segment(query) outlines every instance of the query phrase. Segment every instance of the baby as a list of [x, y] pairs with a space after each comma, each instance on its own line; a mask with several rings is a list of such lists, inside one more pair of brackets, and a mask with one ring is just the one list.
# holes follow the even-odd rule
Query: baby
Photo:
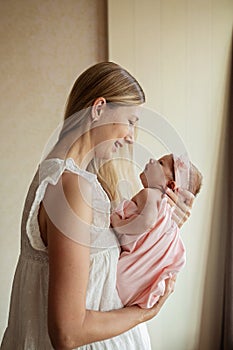
[[202, 180], [202, 176], [195, 166], [185, 157], [178, 157], [171, 154], [164, 156], [158, 160], [150, 159], [140, 177], [142, 183], [144, 188], [130, 200], [123, 200], [111, 215], [111, 224], [118, 237], [122, 248], [118, 264], [117, 273], [117, 287], [119, 295], [124, 305], [131, 305], [136, 304], [143, 308], [150, 308], [157, 302], [160, 296], [164, 294], [165, 286], [165, 280], [173, 275], [178, 273], [185, 264], [185, 249], [182, 241], [180, 237], [178, 224], [175, 222], [173, 212], [175, 208], [169, 205], [168, 201], [168, 197], [164, 195], [167, 186], [175, 192], [180, 188], [189, 191], [191, 196], [195, 197], [200, 190]]

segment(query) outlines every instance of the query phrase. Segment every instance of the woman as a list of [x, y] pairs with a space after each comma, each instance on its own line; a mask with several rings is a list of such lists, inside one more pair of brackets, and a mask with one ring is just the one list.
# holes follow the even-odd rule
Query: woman
[[45, 350], [54, 348], [61, 350], [78, 348], [85, 349], [97, 349], [146, 350], [150, 349], [150, 342], [144, 322], [157, 315], [161, 307], [174, 288], [175, 278], [167, 280], [165, 293], [151, 310], [143, 310], [137, 306], [123, 307], [116, 290], [116, 270], [119, 253], [119, 246], [113, 231], [109, 230], [110, 218], [110, 200], [114, 200], [116, 196], [115, 186], [117, 177], [111, 164], [97, 171], [97, 175], [87, 170], [95, 159], [109, 160], [118, 147], [124, 147], [134, 142], [134, 127], [137, 120], [139, 107], [145, 100], [143, 91], [136, 80], [124, 69], [114, 63], [104, 62], [93, 66], [84, 72], [76, 81], [69, 96], [66, 107], [64, 124], [58, 140], [52, 150], [40, 165], [28, 191], [22, 219], [22, 238], [21, 251], [13, 283], [9, 321], [0, 349], [32, 349]]

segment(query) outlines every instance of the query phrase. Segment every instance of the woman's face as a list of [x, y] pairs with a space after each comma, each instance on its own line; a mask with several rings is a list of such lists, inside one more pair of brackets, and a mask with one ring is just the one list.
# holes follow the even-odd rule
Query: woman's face
[[106, 159], [112, 159], [113, 153], [117, 152], [117, 149], [124, 146], [127, 143], [134, 143], [134, 130], [136, 123], [139, 119], [140, 106], [126, 106], [112, 107], [107, 104], [101, 111], [100, 117], [98, 121], [94, 123], [94, 127], [93, 131], [95, 147], [95, 156], [99, 158]]

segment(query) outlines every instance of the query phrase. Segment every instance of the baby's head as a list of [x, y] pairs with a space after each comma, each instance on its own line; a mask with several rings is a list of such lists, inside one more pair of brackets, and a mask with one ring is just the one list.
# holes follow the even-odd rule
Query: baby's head
[[196, 196], [199, 192], [201, 187], [202, 181], [202, 176], [198, 169], [188, 160], [188, 166], [183, 163], [181, 159], [172, 154], [164, 156], [157, 160], [151, 159], [146, 165], [144, 171], [140, 174], [140, 178], [142, 183], [144, 187], [154, 187], [165, 188], [166, 186], [170, 188], [174, 191], [176, 188], [181, 187], [188, 190]]

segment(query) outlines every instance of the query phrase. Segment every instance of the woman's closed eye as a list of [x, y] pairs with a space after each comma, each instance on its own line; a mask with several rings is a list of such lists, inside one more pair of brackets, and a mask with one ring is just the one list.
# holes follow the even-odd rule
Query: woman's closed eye
[[135, 126], [135, 122], [131, 120], [129, 120], [129, 124], [132, 126]]

